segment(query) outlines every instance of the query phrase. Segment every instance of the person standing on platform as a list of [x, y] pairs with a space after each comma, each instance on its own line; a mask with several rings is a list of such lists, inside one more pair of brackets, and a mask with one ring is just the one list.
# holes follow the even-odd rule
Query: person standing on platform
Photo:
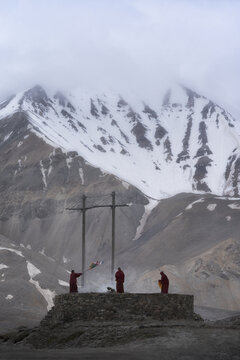
[[166, 274], [162, 271], [160, 273], [161, 277], [162, 278], [158, 281], [161, 288], [161, 293], [163, 293], [167, 294], [168, 292], [169, 284], [169, 280]]
[[117, 293], [124, 293], [124, 288], [123, 283], [124, 285], [125, 275], [123, 271], [122, 271], [120, 267], [118, 267], [118, 271], [115, 274], [116, 285], [116, 289]]
[[70, 276], [70, 282], [69, 280], [70, 288], [70, 293], [77, 293], [78, 291], [77, 282], [77, 278], [81, 276], [83, 274], [81, 273], [75, 273], [74, 269], [73, 271], [72, 269]]

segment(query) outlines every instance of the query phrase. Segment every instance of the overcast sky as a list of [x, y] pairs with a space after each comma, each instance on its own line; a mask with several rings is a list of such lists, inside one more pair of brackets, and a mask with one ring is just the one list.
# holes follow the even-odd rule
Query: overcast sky
[[168, 81], [178, 81], [209, 97], [229, 110], [235, 115], [240, 113], [240, 0], [232, 0], [100, 0], [0, 0], [0, 99], [13, 92], [19, 91], [39, 83], [63, 90], [69, 90], [80, 87], [93, 91], [109, 88], [113, 88], [120, 92], [126, 88], [144, 97], [157, 97], [161, 87]]

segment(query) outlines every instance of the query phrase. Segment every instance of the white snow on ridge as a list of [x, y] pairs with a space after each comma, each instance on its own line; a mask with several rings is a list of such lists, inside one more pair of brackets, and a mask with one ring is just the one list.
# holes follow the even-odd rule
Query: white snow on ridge
[[208, 210], [210, 211], [214, 211], [217, 205], [218, 204], [209, 204], [207, 207]]
[[31, 263], [29, 261], [25, 261], [27, 262], [27, 267], [30, 278], [32, 278], [41, 273], [41, 271]]
[[4, 264], [0, 264], [0, 270], [5, 268], [9, 268], [10, 267]]
[[67, 258], [63, 256], [63, 262], [66, 263], [68, 262], [68, 259]]
[[232, 209], [240, 210], [240, 205], [238, 204], [228, 204], [228, 208], [229, 207]]
[[80, 166], [79, 170], [79, 174], [81, 181], [82, 185], [84, 185], [84, 175], [83, 170]]
[[135, 236], [132, 241], [134, 241], [138, 239], [141, 235], [144, 227], [148, 218], [152, 211], [159, 203], [159, 201], [157, 200], [149, 200], [149, 202], [148, 204], [144, 206], [145, 210], [141, 219], [140, 222], [139, 226], [137, 227]]
[[183, 213], [182, 212], [180, 213], [176, 216], [176, 218], [180, 217]]
[[[8, 105], [3, 108], [0, 112], [0, 120], [16, 112], [17, 111], [19, 111], [19, 101], [21, 98], [24, 92], [22, 92], [13, 97], [13, 98], [8, 104]], [[2, 104], [4, 101], [0, 103]]]
[[0, 247], [0, 250], [5, 250], [16, 253], [18, 255], [22, 257], [24, 257], [21, 251], [20, 251], [13, 249], [4, 247]]
[[58, 280], [58, 283], [62, 286], [69, 287], [69, 283], [66, 282], [62, 280]]
[[[150, 198], [161, 199], [183, 192], [202, 192], [195, 190], [206, 183], [212, 193], [220, 195], [232, 193], [232, 172], [227, 185], [224, 176], [228, 159], [236, 148], [240, 148], [240, 142], [236, 127], [228, 126], [233, 120], [230, 114], [228, 119], [222, 109], [205, 98], [192, 96], [192, 104], [189, 105], [189, 93], [182, 87], [177, 85], [172, 88], [169, 104], [162, 106], [160, 101], [151, 109], [147, 107], [133, 94], [127, 98], [121, 97], [118, 93], [108, 92], [101, 94], [91, 94], [83, 91], [70, 97], [73, 108], [65, 105], [60, 105], [59, 99], [52, 97], [50, 101], [51, 105], [40, 110], [37, 104], [32, 104], [30, 98], [24, 100], [22, 104], [22, 110], [28, 113], [31, 124], [28, 128], [46, 142], [55, 147], [61, 147], [63, 151], [75, 151], [93, 166], [100, 168], [103, 172], [113, 174], [121, 180], [138, 188]], [[203, 156], [209, 162], [206, 166], [206, 174], [200, 179], [196, 176], [198, 162]], [[41, 160], [40, 167], [45, 191], [47, 187], [47, 178], [52, 172], [51, 157], [49, 157], [50, 165], [46, 170]], [[0, 118], [11, 109], [19, 107], [18, 102], [23, 94], [14, 98], [7, 107], [0, 110]], [[164, 128], [165, 133], [156, 135], [156, 130], [159, 125]], [[81, 166], [78, 173], [84, 185], [84, 175]], [[66, 158], [67, 166], [70, 170], [72, 159]], [[179, 156], [185, 152], [184, 156]]]
[[10, 137], [13, 132], [12, 130], [11, 132], [4, 137], [3, 142], [10, 138]]
[[10, 300], [13, 299], [13, 295], [10, 294], [5, 297], [6, 300]]
[[40, 251], [39, 252], [39, 253], [45, 256], [46, 256], [45, 253], [45, 248], [44, 248]]
[[42, 178], [44, 185], [44, 189], [48, 188], [47, 187], [46, 174], [46, 172], [48, 170], [44, 169], [44, 168], [42, 160], [40, 162], [40, 170], [42, 174]]
[[72, 161], [73, 161], [73, 158], [71, 157], [67, 157], [66, 159], [66, 163], [69, 170], [70, 169]]
[[47, 304], [47, 309], [50, 310], [54, 305], [54, 304], [53, 300], [56, 294], [56, 292], [48, 289], [42, 289], [40, 286], [38, 281], [32, 279], [35, 277], [35, 276], [41, 273], [41, 271], [31, 263], [28, 261], [27, 260], [27, 265], [28, 271], [30, 278], [29, 282], [33, 284], [36, 288], [39, 291], [46, 301], [48, 305]]
[[122, 180], [121, 182], [124, 188], [126, 188], [128, 190], [130, 186], [130, 184]]
[[193, 205], [197, 203], [201, 203], [205, 201], [204, 200], [202, 197], [201, 199], [197, 200], [192, 203], [191, 203], [184, 209], [187, 210], [192, 209]]

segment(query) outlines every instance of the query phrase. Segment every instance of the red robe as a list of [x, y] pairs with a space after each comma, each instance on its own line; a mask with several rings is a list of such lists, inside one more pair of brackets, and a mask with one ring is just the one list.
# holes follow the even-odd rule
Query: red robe
[[78, 292], [77, 281], [77, 277], [81, 276], [83, 274], [81, 273], [77, 273], [73, 272], [75, 273], [71, 273], [70, 278], [70, 293]]
[[116, 284], [116, 289], [117, 293], [124, 293], [124, 287], [123, 285], [125, 276], [123, 271], [122, 270], [118, 270], [115, 274]]
[[168, 293], [169, 284], [169, 280], [167, 276], [163, 273], [162, 275], [161, 273], [161, 281], [160, 279], [162, 286], [161, 292], [164, 293]]

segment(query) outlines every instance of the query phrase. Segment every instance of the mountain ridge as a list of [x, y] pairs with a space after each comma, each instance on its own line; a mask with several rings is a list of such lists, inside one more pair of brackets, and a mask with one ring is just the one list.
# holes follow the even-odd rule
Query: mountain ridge
[[[70, 99], [58, 91], [49, 97], [46, 92], [41, 86], [37, 85], [33, 88], [19, 94], [0, 104], [0, 120], [11, 117], [14, 112], [24, 112], [27, 116], [30, 130], [54, 147], [59, 147], [66, 151], [75, 151], [93, 166], [99, 167], [105, 171], [114, 175], [135, 186], [148, 196], [157, 199], [174, 195], [181, 192], [211, 192], [215, 194], [239, 197], [238, 177], [240, 173], [240, 150], [239, 142], [240, 126], [236, 120], [223, 109], [206, 98], [183, 86], [177, 86], [167, 92], [161, 104], [155, 110], [144, 102], [137, 100], [133, 105], [118, 94], [103, 94], [101, 98], [97, 95], [89, 97], [83, 94], [80, 99], [72, 95]], [[2, 138], [2, 142], [7, 140], [12, 135], [7, 133]]]

